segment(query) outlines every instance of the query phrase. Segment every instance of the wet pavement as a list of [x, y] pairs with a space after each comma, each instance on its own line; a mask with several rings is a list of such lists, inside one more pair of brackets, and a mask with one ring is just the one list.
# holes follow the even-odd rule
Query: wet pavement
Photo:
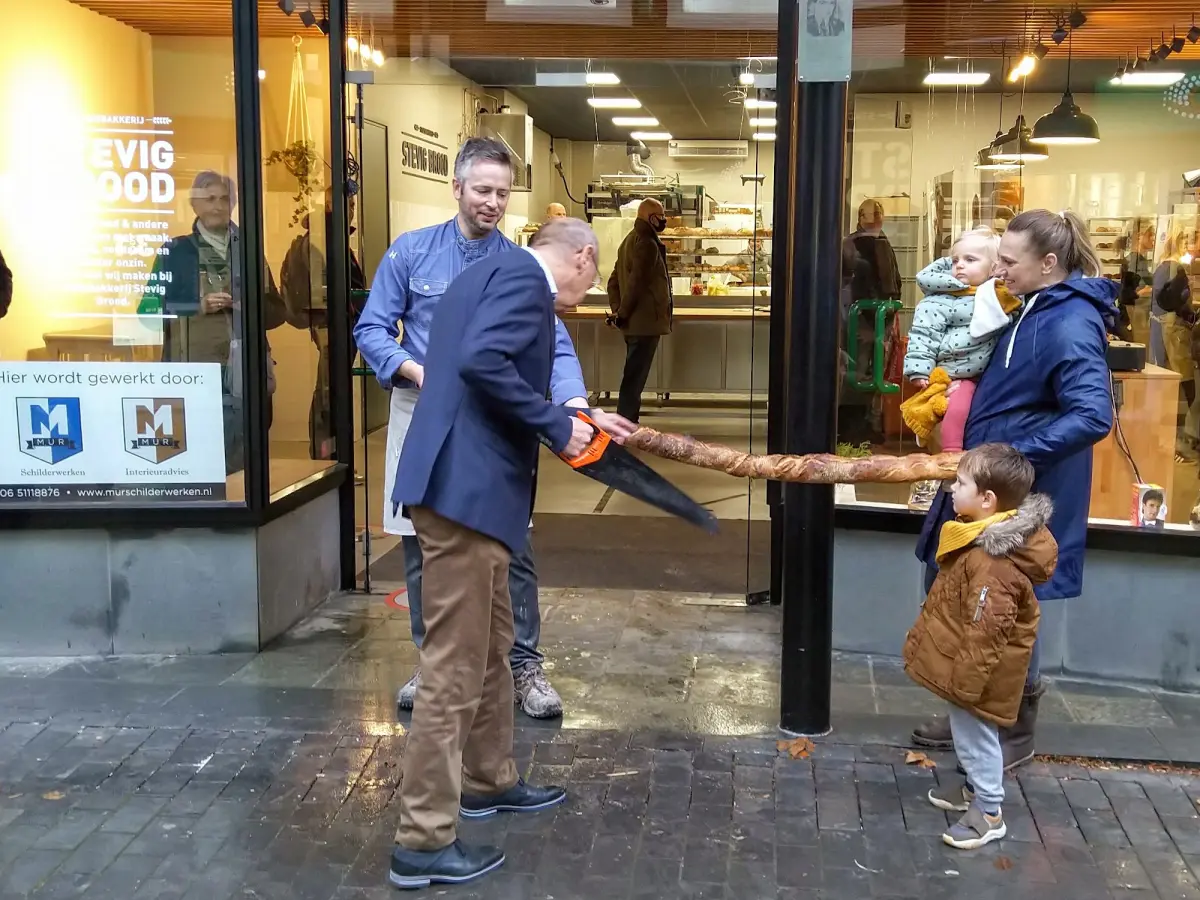
[[[974, 854], [945, 849], [938, 839], [948, 820], [923, 799], [928, 788], [954, 771], [951, 758], [935, 756], [936, 769], [905, 764], [904, 733], [918, 715], [937, 709], [891, 660], [844, 656], [835, 661], [835, 731], [797, 760], [776, 745], [779, 611], [740, 606], [725, 598], [621, 592], [544, 591], [544, 645], [568, 713], [560, 723], [518, 719], [516, 754], [529, 779], [567, 784], [572, 800], [557, 811], [463, 825], [462, 837], [500, 843], [509, 855], [504, 871], [475, 885], [419, 895], [492, 898], [818, 898], [909, 897], [1200, 898], [1200, 773], [1177, 768], [1038, 761], [1007, 782], [1009, 838]], [[406, 612], [376, 597], [341, 597], [262, 655], [108, 660], [10, 660], [0, 663], [0, 900], [12, 898], [380, 898], [394, 896], [384, 885], [406, 729], [395, 721], [394, 692], [412, 668]], [[1040, 751], [1182, 760], [1200, 754], [1200, 697], [1059, 680], [1045, 702]]]
[[[548, 676], [565, 701], [565, 717], [544, 726], [634, 731], [648, 727], [724, 736], [773, 734], [778, 723], [780, 610], [770, 607], [747, 608], [739, 597], [624, 590], [542, 590], [542, 643]], [[54, 703], [103, 695], [109, 687], [132, 690], [150, 684], [167, 695], [164, 703], [138, 712], [127, 724], [257, 729], [300, 719], [313, 728], [364, 727], [361, 723], [394, 722], [394, 691], [410, 676], [416, 657], [401, 585], [378, 583], [375, 596], [350, 595], [335, 599], [261, 654], [164, 658], [0, 660], [0, 674], [48, 682], [19, 700], [22, 709], [39, 712], [38, 696], [47, 697], [43, 715], [59, 711]], [[1040, 707], [1039, 749], [1046, 753], [1200, 764], [1200, 695], [1168, 693], [1130, 685], [1102, 684], [1056, 678]], [[941, 710], [941, 702], [909, 680], [896, 659], [843, 654], [834, 659], [832, 697], [836, 738], [849, 743], [903, 743], [914, 722]], [[0, 710], [13, 701], [0, 698]]]

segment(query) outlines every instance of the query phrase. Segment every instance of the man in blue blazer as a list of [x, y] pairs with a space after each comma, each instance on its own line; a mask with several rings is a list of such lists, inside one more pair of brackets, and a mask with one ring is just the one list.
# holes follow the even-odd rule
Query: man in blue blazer
[[563, 788], [527, 786], [519, 776], [513, 759], [514, 684], [508, 656], [514, 637], [508, 577], [509, 559], [527, 544], [539, 443], [544, 439], [554, 451], [577, 456], [593, 436], [591, 427], [547, 399], [555, 350], [556, 313], [577, 306], [598, 276], [598, 243], [589, 225], [567, 217], [547, 223], [533, 238], [528, 251], [499, 254], [473, 264], [450, 285], [433, 314], [422, 389], [398, 466], [391, 502], [408, 512], [424, 555], [423, 612], [426, 634], [421, 650], [422, 677], [404, 757], [399, 822], [389, 881], [401, 889], [467, 881], [502, 865], [505, 855], [497, 848], [462, 844], [456, 837], [457, 817], [480, 818], [498, 813], [540, 810], [565, 800]]

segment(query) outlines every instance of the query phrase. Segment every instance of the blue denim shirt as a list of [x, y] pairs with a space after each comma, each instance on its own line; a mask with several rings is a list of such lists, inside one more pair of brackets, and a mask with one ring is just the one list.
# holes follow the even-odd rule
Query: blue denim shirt
[[[384, 388], [416, 386], [397, 374], [399, 367], [409, 359], [423, 366], [434, 309], [448, 286], [466, 267], [494, 253], [516, 250], [517, 246], [497, 230], [480, 240], [467, 240], [458, 229], [456, 220], [402, 234], [392, 245], [376, 271], [367, 304], [353, 332], [360, 352]], [[551, 383], [552, 401], [558, 404], [588, 396], [582, 373], [570, 336], [560, 320], [556, 320], [556, 348]]]

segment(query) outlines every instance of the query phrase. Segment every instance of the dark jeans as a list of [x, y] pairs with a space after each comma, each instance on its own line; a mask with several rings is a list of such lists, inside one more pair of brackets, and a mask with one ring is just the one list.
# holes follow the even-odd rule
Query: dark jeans
[[[1029, 689], [1036, 684], [1040, 675], [1040, 635], [1035, 639], [1026, 679], [1026, 685]], [[926, 596], [930, 592], [937, 575], [938, 571], [935, 567], [927, 565], [924, 568], [924, 584]]]
[[660, 340], [659, 336], [625, 336], [627, 350], [626, 359], [619, 394], [617, 413], [635, 423], [639, 420], [642, 395], [651, 370], [655, 354]]
[[[509, 589], [513, 616], [515, 637], [509, 656], [513, 673], [518, 674], [531, 664], [541, 664], [544, 658], [538, 649], [540, 641], [540, 612], [537, 581], [531, 545], [527, 542], [522, 551], [512, 556], [509, 565]], [[419, 542], [416, 536], [404, 536], [402, 540], [406, 566], [406, 581], [411, 630], [414, 644], [420, 649], [424, 640], [425, 628], [422, 618], [422, 578], [423, 560]]]

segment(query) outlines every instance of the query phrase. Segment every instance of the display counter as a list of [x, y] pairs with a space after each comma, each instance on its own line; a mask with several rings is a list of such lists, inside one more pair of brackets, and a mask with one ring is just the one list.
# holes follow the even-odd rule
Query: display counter
[[[674, 295], [673, 333], [662, 338], [645, 390], [663, 397], [670, 394], [744, 394], [767, 390], [769, 366], [769, 316], [768, 297], [739, 296]], [[618, 393], [627, 352], [621, 332], [604, 321], [611, 311], [602, 294], [561, 316], [574, 342], [586, 383], [593, 393]]]
[[[1091, 497], [1089, 514], [1092, 519], [1129, 521], [1132, 498], [1132, 486], [1138, 481], [1130, 456], [1143, 481], [1160, 485], [1166, 497], [1171, 498], [1174, 484], [1174, 459], [1180, 376], [1172, 370], [1148, 364], [1142, 372], [1113, 372], [1119, 387], [1119, 432], [1116, 426], [1094, 449]], [[1121, 446], [1122, 437], [1129, 456]]]

